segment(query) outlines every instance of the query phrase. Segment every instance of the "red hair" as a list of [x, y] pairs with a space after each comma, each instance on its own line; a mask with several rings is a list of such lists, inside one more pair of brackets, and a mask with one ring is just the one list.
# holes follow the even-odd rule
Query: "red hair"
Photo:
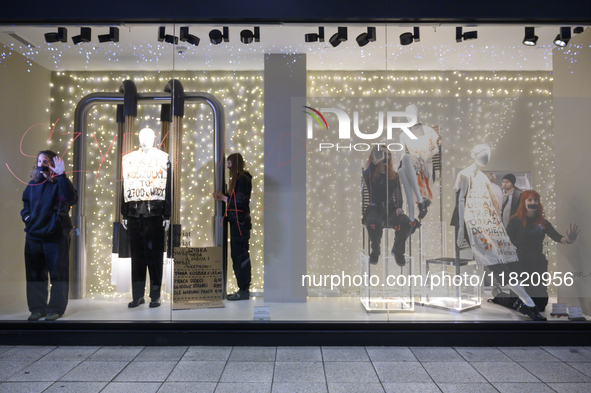
[[545, 229], [545, 219], [543, 206], [540, 200], [540, 194], [533, 190], [525, 190], [521, 195], [518, 209], [515, 215], [512, 216], [520, 219], [523, 223], [524, 227], [526, 226], [526, 217], [527, 215], [526, 200], [531, 198], [539, 201], [539, 207], [536, 213], [534, 225], [539, 225]]

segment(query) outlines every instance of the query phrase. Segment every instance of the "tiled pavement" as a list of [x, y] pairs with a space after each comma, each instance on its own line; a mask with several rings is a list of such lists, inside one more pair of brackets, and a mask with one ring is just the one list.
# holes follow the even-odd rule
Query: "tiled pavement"
[[499, 392], [504, 393], [591, 392], [591, 347], [501, 347], [497, 348], [401, 347], [64, 347], [0, 346], [0, 392], [145, 393], [234, 393], [370, 393], [411, 392], [478, 393]]

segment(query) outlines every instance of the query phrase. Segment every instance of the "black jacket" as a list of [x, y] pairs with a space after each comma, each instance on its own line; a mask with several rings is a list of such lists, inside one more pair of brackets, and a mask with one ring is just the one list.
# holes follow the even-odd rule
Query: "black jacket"
[[[512, 197], [511, 205], [510, 216], [513, 216], [517, 211], [519, 207], [520, 199], [521, 196], [523, 191], [520, 189], [516, 187], [514, 187]], [[502, 201], [500, 201], [501, 205], [501, 213], [503, 212], [504, 206], [502, 205]]]
[[24, 230], [27, 234], [27, 238], [46, 239], [55, 238], [64, 236], [64, 231], [68, 232], [73, 228], [69, 213], [70, 207], [78, 202], [78, 194], [72, 183], [64, 173], [51, 179], [46, 179], [39, 183], [35, 180], [31, 180], [25, 189], [22, 196], [23, 206], [21, 213], [22, 219], [26, 226]]
[[519, 261], [530, 260], [534, 259], [539, 260], [544, 260], [546, 259], [543, 253], [543, 242], [546, 235], [557, 242], [561, 242], [562, 237], [546, 219], [545, 224], [545, 229], [540, 226], [536, 226], [533, 219], [527, 218], [525, 227], [522, 221], [517, 217], [511, 217], [506, 229], [508, 235], [511, 241], [516, 246]]
[[238, 177], [234, 190], [230, 190], [226, 196], [229, 198], [227, 204], [227, 218], [230, 223], [250, 221], [250, 202], [252, 190], [252, 175], [248, 172], [244, 172]]
[[387, 205], [393, 209], [402, 208], [403, 204], [403, 198], [398, 175], [394, 180], [388, 180], [386, 174], [381, 174], [375, 178], [372, 176], [377, 166], [370, 162], [370, 167], [363, 172], [364, 180], [369, 193], [370, 203], [385, 207]]

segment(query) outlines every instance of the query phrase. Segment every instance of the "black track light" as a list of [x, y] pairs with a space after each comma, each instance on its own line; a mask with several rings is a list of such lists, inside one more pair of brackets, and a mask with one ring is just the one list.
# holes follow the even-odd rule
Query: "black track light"
[[408, 45], [414, 42], [420, 42], [420, 31], [419, 27], [414, 26], [416, 27], [413, 27], [413, 33], [408, 32], [401, 34], [399, 38], [400, 40], [400, 44], [404, 46], [404, 45]]
[[584, 28], [580, 26], [575, 28], [574, 27], [573, 32], [575, 34], [580, 34], [584, 32]]
[[305, 34], [305, 42], [315, 42], [319, 41], [320, 42], [324, 42], [324, 27], [318, 27], [318, 34], [314, 33]]
[[460, 42], [468, 40], [477, 39], [478, 37], [477, 31], [471, 31], [463, 33], [463, 28], [461, 27], [456, 27], [456, 42]]
[[376, 40], [376, 28], [374, 27], [368, 27], [367, 29], [367, 33], [363, 33], [359, 35], [356, 39], [357, 42], [360, 47], [362, 47], [366, 45], [370, 42], [375, 42]]
[[62, 42], [63, 43], [67, 42], [67, 29], [64, 27], [59, 27], [57, 33], [53, 32], [47, 33], [44, 34], [45, 38], [46, 43]]
[[160, 26], [158, 30], [158, 41], [163, 43], [166, 37], [165, 31], [165, 27], [164, 26]]
[[178, 45], [179, 40], [177, 36], [169, 35], [165, 33], [165, 28], [166, 27], [162, 26], [158, 28], [158, 41], [161, 42], [166, 42], [171, 44]]
[[179, 36], [180, 41], [187, 42], [195, 46], [199, 46], [200, 39], [197, 37], [191, 34], [189, 34], [189, 27], [181, 27], [180, 30], [180, 38]]
[[109, 30], [109, 34], [101, 35], [98, 36], [99, 42], [103, 43], [104, 42], [119, 42], [119, 29], [116, 27], [110, 27]]
[[91, 28], [87, 27], [81, 27], [80, 31], [80, 35], [79, 35], [72, 37], [72, 42], [76, 45], [83, 42], [85, 43], [91, 41]]
[[554, 44], [557, 46], [561, 47], [565, 47], [567, 45], [571, 38], [571, 28], [569, 27], [561, 27], [560, 29], [560, 33], [558, 34], [554, 40]]
[[209, 35], [210, 41], [212, 44], [217, 45], [221, 44], [223, 42], [229, 42], [229, 28], [227, 27], [223, 27], [223, 35], [220, 30], [216, 29], [210, 31]]
[[336, 47], [342, 42], [347, 41], [347, 27], [338, 27], [338, 31], [329, 39], [330, 44], [334, 47]]
[[240, 32], [240, 36], [241, 42], [245, 44], [249, 44], [253, 42], [260, 42], [260, 28], [258, 27], [254, 27], [254, 32], [250, 30], [243, 30]]
[[531, 46], [535, 46], [538, 40], [538, 36], [535, 35], [535, 28], [533, 27], [525, 27], [525, 34], [524, 38], [522, 42], [524, 45]]

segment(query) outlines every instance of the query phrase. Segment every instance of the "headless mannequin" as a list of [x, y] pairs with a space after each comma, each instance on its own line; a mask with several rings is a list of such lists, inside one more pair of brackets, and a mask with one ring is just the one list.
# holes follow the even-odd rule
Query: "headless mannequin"
[[[416, 200], [420, 209], [419, 220], [426, 216], [427, 208], [431, 203], [429, 199], [424, 199], [421, 194], [417, 178], [417, 174], [410, 153], [405, 153], [401, 160], [401, 166], [399, 173], [404, 190], [408, 203], [409, 212], [408, 216], [411, 221], [415, 221], [415, 211], [414, 200]], [[419, 138], [436, 131], [428, 127], [418, 123], [409, 129], [412, 133]], [[406, 112], [414, 114], [418, 116], [418, 108], [414, 105], [410, 105], [406, 108]], [[407, 143], [408, 137], [405, 133], [401, 133], [400, 138], [400, 144], [407, 147]], [[437, 145], [431, 152], [431, 156], [438, 152]]]

